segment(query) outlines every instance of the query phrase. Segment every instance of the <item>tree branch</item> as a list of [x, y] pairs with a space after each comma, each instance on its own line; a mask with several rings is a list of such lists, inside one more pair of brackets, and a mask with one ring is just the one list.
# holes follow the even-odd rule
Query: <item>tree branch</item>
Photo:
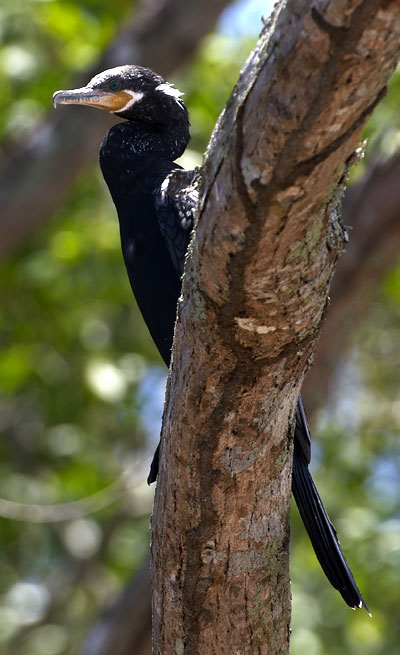
[[[0, 163], [0, 196], [2, 209], [0, 223], [0, 257], [8, 253], [54, 211], [83, 169], [96, 159], [100, 141], [115, 119], [104, 112], [77, 112], [72, 122], [69, 113], [52, 114], [22, 143], [14, 145], [6, 160]], [[75, 86], [79, 87], [99, 71], [130, 62], [152, 68], [163, 75], [167, 75], [191, 56], [202, 38], [211, 30], [224, 7], [229, 4], [230, 0], [203, 0], [202, 4], [194, 0], [154, 0], [144, 4], [141, 11], [135, 13], [132, 19], [108, 50], [90, 71], [85, 71], [75, 82]]]
[[151, 649], [151, 635], [150, 588], [148, 571], [149, 567], [148, 559], [146, 559], [137, 575], [131, 580], [122, 593], [97, 622], [82, 647], [81, 655], [126, 655], [133, 653], [146, 655]]
[[347, 191], [343, 206], [343, 223], [350, 228], [349, 233], [350, 240], [339, 263], [333, 279], [330, 293], [331, 301], [316, 352], [315, 363], [308, 373], [305, 386], [307, 405], [317, 409], [325, 402], [332, 373], [347, 350], [355, 329], [367, 312], [376, 293], [379, 284], [393, 267], [398, 259], [400, 248], [400, 223], [399, 218], [400, 196], [400, 152], [384, 162], [379, 162], [372, 166], [362, 179]]
[[400, 47], [400, 7], [398, 3], [346, 0], [308, 2], [296, 0], [276, 13], [247, 64], [211, 142], [204, 167], [200, 218], [184, 276], [183, 301], [178, 312], [173, 360], [165, 408], [160, 472], [153, 519], [154, 653], [274, 653], [288, 653], [289, 598], [288, 551], [288, 510], [291, 482], [291, 450], [287, 435], [302, 380], [315, 344], [326, 302], [330, 277], [343, 244], [343, 231], [338, 216], [338, 203], [347, 167], [359, 140], [364, 121], [384, 93], [386, 81], [396, 65]]

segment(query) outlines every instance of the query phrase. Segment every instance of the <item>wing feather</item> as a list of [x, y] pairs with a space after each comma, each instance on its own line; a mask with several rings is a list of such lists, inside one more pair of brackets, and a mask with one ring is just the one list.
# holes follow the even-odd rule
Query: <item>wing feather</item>
[[198, 191], [196, 185], [196, 171], [184, 171], [180, 169], [175, 169], [165, 178], [160, 187], [153, 192], [154, 203], [161, 232], [164, 238], [173, 264], [180, 278], [183, 273], [185, 258], [194, 224], [195, 212], [198, 200]]

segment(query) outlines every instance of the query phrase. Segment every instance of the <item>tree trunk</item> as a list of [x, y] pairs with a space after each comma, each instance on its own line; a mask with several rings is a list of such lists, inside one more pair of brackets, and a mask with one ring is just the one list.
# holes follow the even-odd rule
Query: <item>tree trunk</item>
[[248, 62], [212, 140], [203, 170], [200, 216], [185, 273], [165, 409], [160, 471], [153, 518], [153, 577], [154, 654], [288, 654], [290, 609], [288, 558], [288, 511], [291, 483], [291, 429], [294, 406], [314, 347], [327, 301], [329, 282], [344, 240], [339, 205], [344, 180], [366, 118], [384, 93], [386, 81], [396, 65], [400, 46], [400, 3], [342, 0], [309, 2], [298, 0], [277, 9]]
[[[382, 279], [395, 264], [400, 250], [399, 189], [398, 180], [400, 176], [400, 154], [396, 153], [386, 161], [373, 164], [363, 177], [346, 192], [343, 205], [343, 224], [351, 229], [349, 241], [335, 271], [330, 290], [330, 302], [317, 347], [315, 359], [307, 375], [302, 390], [303, 397], [306, 401], [309, 416], [327, 401], [330, 379], [347, 351], [352, 336], [367, 312]], [[106, 655], [112, 648], [115, 655], [126, 655], [139, 649], [142, 642], [146, 643], [146, 653], [151, 653], [151, 616], [150, 583], [147, 559], [138, 576], [129, 582], [113, 604], [93, 627], [82, 649], [83, 655]], [[141, 612], [137, 612], [139, 602]]]

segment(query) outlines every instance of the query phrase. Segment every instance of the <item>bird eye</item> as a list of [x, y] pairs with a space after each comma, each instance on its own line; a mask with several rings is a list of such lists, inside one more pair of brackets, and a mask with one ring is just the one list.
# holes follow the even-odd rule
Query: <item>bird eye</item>
[[115, 91], [119, 90], [121, 85], [119, 80], [117, 79], [112, 79], [109, 84], [109, 88], [111, 91]]

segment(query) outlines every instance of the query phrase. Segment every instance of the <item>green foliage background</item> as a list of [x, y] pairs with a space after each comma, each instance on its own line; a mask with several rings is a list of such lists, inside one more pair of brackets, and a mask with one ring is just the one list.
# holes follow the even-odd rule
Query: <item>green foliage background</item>
[[[144, 482], [150, 452], [158, 438], [165, 372], [133, 300], [122, 261], [116, 215], [95, 161], [54, 216], [1, 265], [0, 303], [0, 497], [27, 505], [62, 503], [56, 519], [64, 519], [68, 510], [76, 513], [71, 520], [40, 523], [33, 507], [28, 520], [0, 518], [0, 655], [75, 655], [85, 634], [101, 609], [134, 573], [148, 550], [148, 522], [153, 495]], [[293, 512], [292, 565], [294, 607], [292, 652], [296, 655], [398, 655], [400, 639], [398, 612], [400, 580], [399, 494], [400, 352], [400, 269], [395, 269], [378, 293], [369, 321], [359, 329], [348, 363], [336, 375], [335, 397], [314, 431], [314, 472], [318, 487], [340, 534], [344, 548], [373, 615], [350, 611], [322, 575], [295, 508]], [[50, 110], [53, 91], [70, 86], [75, 72], [94, 62], [109, 43], [131, 6], [127, 0], [105, 3], [100, 0], [23, 2], [4, 0], [0, 9], [0, 137], [5, 154], [11, 140], [22, 139]], [[183, 92], [191, 113], [192, 140], [186, 163], [197, 163], [254, 40], [250, 37], [235, 38], [217, 33], [206, 38], [195, 60], [176, 75], [175, 82]], [[378, 107], [366, 130], [371, 145], [368, 156], [353, 174], [357, 178], [373, 157], [389, 155], [399, 142], [400, 79], [395, 75], [386, 100]], [[89, 497], [95, 510], [90, 512], [74, 502]], [[0, 516], [9, 510], [0, 502]]]

